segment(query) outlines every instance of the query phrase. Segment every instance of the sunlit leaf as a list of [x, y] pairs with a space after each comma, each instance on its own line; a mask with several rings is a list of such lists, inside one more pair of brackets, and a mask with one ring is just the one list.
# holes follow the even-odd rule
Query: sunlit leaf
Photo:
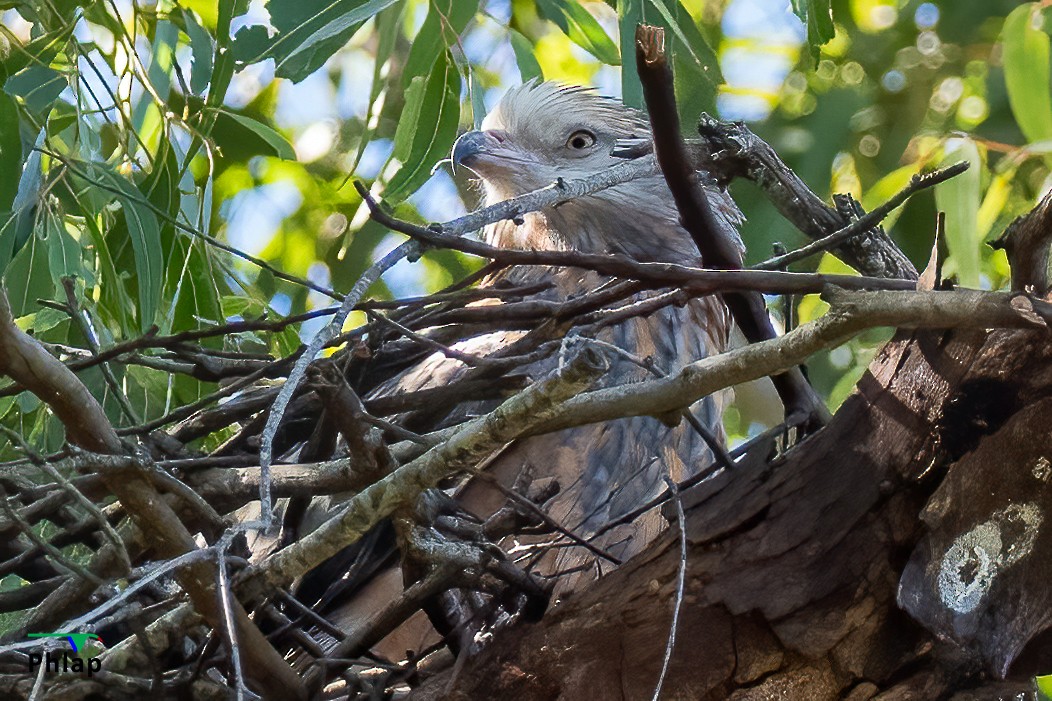
[[1034, 142], [1052, 139], [1052, 96], [1050, 92], [1050, 37], [1035, 24], [1043, 19], [1037, 3], [1027, 3], [1014, 9], [1005, 20], [1003, 32], [1003, 57], [1005, 80], [1011, 109], [1021, 129], [1028, 140]]
[[416, 114], [415, 125], [404, 133], [400, 145], [396, 134], [396, 155], [403, 164], [387, 185], [384, 195], [388, 201], [397, 202], [408, 196], [429, 177], [432, 166], [441, 159], [447, 157], [456, 135], [460, 110], [460, 74], [453, 62], [452, 56], [447, 52], [434, 64], [425, 84], [418, 78], [414, 80], [415, 90], [406, 98], [413, 103], [406, 106], [406, 118]]
[[478, 9], [479, 0], [429, 0], [429, 9], [423, 24], [415, 37], [406, 60], [403, 75], [404, 84], [408, 86], [414, 77], [431, 74], [432, 67], [444, 52], [456, 43], [460, 34], [474, 17]]
[[81, 245], [68, 232], [61, 217], [49, 214], [45, 219], [45, 228], [50, 273], [57, 286], [61, 286], [61, 277], [79, 276], [82, 268], [81, 251]]
[[831, 0], [792, 0], [792, 6], [794, 11], [807, 27], [807, 40], [812, 56], [817, 56], [820, 47], [835, 36], [835, 28], [832, 18]]
[[329, 57], [343, 46], [365, 21], [399, 0], [278, 0], [270, 0], [267, 5], [273, 27], [277, 30], [272, 37], [263, 25], [245, 26], [237, 32], [232, 48], [234, 56], [240, 64], [245, 65], [273, 58], [277, 75], [298, 82], [321, 66]]
[[543, 73], [534, 53], [533, 45], [525, 36], [513, 29], [509, 29], [510, 40], [522, 81], [526, 82], [535, 78], [543, 79]]
[[611, 65], [620, 65], [621, 57], [617, 44], [609, 37], [595, 18], [575, 0], [538, 0], [537, 5], [543, 15], [558, 26], [573, 41], [604, 63]]
[[981, 199], [981, 184], [982, 159], [975, 142], [970, 139], [960, 138], [949, 141], [942, 165], [947, 166], [960, 161], [970, 162], [970, 168], [962, 174], [936, 186], [935, 193], [937, 207], [946, 214], [946, 234], [949, 256], [947, 262], [947, 274], [956, 273], [961, 286], [977, 288], [980, 282], [980, 249], [981, 239], [978, 228], [978, 215]]
[[1052, 675], [1036, 676], [1035, 681], [1039, 695], [1039, 699], [1042, 701], [1047, 701], [1052, 700]]
[[212, 38], [197, 21], [191, 12], [184, 10], [183, 15], [185, 30], [190, 41], [192, 56], [192, 65], [190, 77], [190, 89], [195, 93], [200, 94], [205, 90], [211, 77], [213, 66], [213, 47]]
[[[920, 163], [913, 163], [897, 169], [885, 175], [866, 190], [861, 201], [863, 208], [868, 211], [881, 205], [905, 187], [920, 170]], [[882, 223], [884, 229], [890, 231], [904, 209], [899, 207], [888, 215]]]
[[66, 78], [60, 73], [46, 66], [34, 64], [27, 67], [8, 78], [4, 84], [4, 90], [7, 94], [22, 98], [27, 108], [38, 113], [45, 113], [51, 105], [68, 85]]
[[136, 271], [136, 285], [138, 289], [140, 326], [144, 330], [155, 322], [164, 276], [162, 251], [158, 219], [147, 199], [134, 183], [107, 168], [97, 164], [86, 164], [81, 167], [98, 180], [100, 184], [116, 192], [121, 205], [134, 255]]
[[[246, 131], [258, 142], [264, 147], [259, 153], [270, 155], [289, 160], [296, 160], [295, 151], [287, 139], [274, 129], [250, 117], [226, 110], [219, 110], [221, 117], [231, 120]], [[246, 146], [243, 142], [240, 146]]]

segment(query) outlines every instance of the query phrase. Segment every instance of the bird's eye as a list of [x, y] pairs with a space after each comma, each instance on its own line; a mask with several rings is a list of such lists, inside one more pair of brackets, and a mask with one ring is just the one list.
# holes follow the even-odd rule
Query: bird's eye
[[596, 141], [595, 135], [589, 131], [585, 130], [579, 130], [570, 135], [566, 143], [567, 147], [574, 150], [581, 151], [589, 148], [595, 145]]

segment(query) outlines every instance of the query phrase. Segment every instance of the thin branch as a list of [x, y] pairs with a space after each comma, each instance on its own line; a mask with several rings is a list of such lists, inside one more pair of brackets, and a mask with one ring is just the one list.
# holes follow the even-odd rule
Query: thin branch
[[677, 527], [679, 532], [680, 560], [677, 575], [676, 595], [673, 610], [673, 615], [660, 674], [653, 696], [651, 701], [659, 701], [664, 682], [671, 660], [675, 645], [677, 629], [684, 596], [687, 564], [687, 551], [686, 520], [678, 488], [673, 480], [665, 475], [664, 479], [668, 488], [673, 495], [677, 516]]
[[908, 290], [914, 287], [909, 281], [846, 275], [835, 276], [775, 271], [731, 270], [711, 270], [670, 263], [642, 263], [623, 255], [593, 254], [569, 251], [528, 250], [499, 248], [468, 238], [446, 234], [442, 231], [400, 220], [385, 211], [359, 181], [354, 184], [369, 207], [374, 220], [384, 226], [435, 247], [451, 249], [497, 261], [505, 265], [563, 266], [583, 268], [607, 275], [686, 288], [698, 295], [729, 291], [755, 291], [767, 294], [803, 293], [817, 293], [830, 284], [850, 289], [873, 289]]
[[558, 406], [587, 387], [605, 367], [605, 362], [595, 351], [585, 348], [558, 374], [536, 383], [503, 403], [492, 412], [463, 424], [444, 442], [366, 488], [349, 500], [341, 512], [298, 542], [275, 553], [247, 574], [246, 579], [256, 584], [250, 586], [249, 596], [254, 599], [270, 586], [285, 586], [295, 577], [305, 573], [359, 538], [397, 508], [411, 504], [422, 491], [437, 484], [439, 480], [466, 468], [523, 433], [530, 426], [543, 421], [556, 414]]
[[273, 458], [273, 441], [288, 405], [303, 379], [308, 366], [327, 343], [338, 335], [345, 321], [355, 306], [381, 275], [404, 258], [416, 258], [423, 250], [417, 241], [407, 241], [397, 247], [371, 266], [363, 273], [347, 295], [343, 298], [340, 309], [331, 321], [317, 333], [297, 360], [272, 405], [261, 438], [260, 455], [261, 480], [260, 485], [261, 523], [264, 530], [269, 529], [273, 521], [273, 512], [269, 473]]
[[[671, 68], [665, 53], [663, 28], [640, 24], [636, 30], [636, 49], [637, 67], [645, 98], [654, 137], [654, 149], [666, 183], [671, 192], [680, 216], [680, 222], [694, 241], [705, 265], [719, 269], [741, 269], [742, 254], [732, 233], [718, 224], [707, 196], [700, 184], [697, 173], [681, 136]], [[792, 367], [771, 377], [787, 414], [799, 413], [809, 417], [808, 424], [815, 428], [828, 420], [829, 414], [822, 400], [811, 387], [799, 368]], [[756, 291], [723, 291], [722, 297], [737, 324], [749, 341], [754, 343], [777, 337], [762, 296]]]
[[724, 388], [780, 372], [799, 364], [818, 351], [837, 346], [866, 329], [881, 327], [949, 329], [956, 328], [1001, 328], [1048, 329], [1052, 314], [1052, 304], [1035, 298], [1007, 293], [973, 291], [851, 292], [830, 288], [823, 296], [832, 306], [826, 315], [775, 339], [754, 344], [694, 362], [666, 378], [596, 390], [574, 397], [560, 409], [558, 417], [531, 428], [525, 435], [534, 435], [576, 426], [632, 416], [664, 416]]
[[913, 194], [941, 183], [962, 173], [968, 169], [970, 164], [966, 160], [945, 168], [927, 173], [914, 175], [909, 184], [884, 203], [846, 226], [826, 236], [785, 254], [776, 256], [750, 268], [756, 270], [777, 270], [815, 254], [827, 251], [871, 229], [909, 199]]

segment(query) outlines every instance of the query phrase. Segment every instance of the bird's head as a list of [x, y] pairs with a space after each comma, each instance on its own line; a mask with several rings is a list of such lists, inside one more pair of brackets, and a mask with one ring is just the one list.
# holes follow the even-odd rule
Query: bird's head
[[484, 120], [479, 131], [468, 132], [458, 139], [453, 150], [453, 160], [456, 165], [468, 168], [481, 178], [490, 203], [514, 197], [550, 184], [558, 178], [571, 179], [588, 176], [618, 163], [620, 159], [612, 154], [616, 144], [637, 140], [650, 140], [649, 124], [642, 113], [625, 107], [620, 101], [601, 96], [589, 89], [549, 82], [532, 81], [507, 92], [498, 105]]

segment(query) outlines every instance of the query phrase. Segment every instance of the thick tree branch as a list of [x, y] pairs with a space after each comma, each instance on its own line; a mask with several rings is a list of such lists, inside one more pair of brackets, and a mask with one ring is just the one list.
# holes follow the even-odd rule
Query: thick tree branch
[[818, 351], [839, 345], [863, 330], [885, 326], [898, 328], [973, 329], [1002, 328], [1047, 329], [1052, 316], [1052, 305], [1045, 301], [1014, 294], [963, 290], [953, 291], [857, 293], [838, 291], [831, 288], [824, 296], [832, 307], [827, 314], [780, 337], [700, 360], [665, 378], [587, 392], [568, 401], [556, 417], [531, 429], [529, 435], [628, 416], [665, 416], [721, 389], [779, 372], [799, 364]]
[[[636, 30], [636, 49], [637, 67], [651, 121], [655, 153], [680, 215], [680, 222], [694, 240], [705, 266], [720, 269], [741, 269], [742, 255], [734, 237], [718, 224], [681, 135], [671, 69], [664, 52], [664, 29], [640, 24]], [[807, 426], [814, 428], [828, 420], [829, 414], [822, 401], [810, 386], [800, 368], [789, 368], [784, 372], [771, 376], [787, 415], [806, 417]], [[760, 293], [754, 292], [724, 292], [722, 296], [737, 324], [749, 341], [753, 343], [778, 337]]]

